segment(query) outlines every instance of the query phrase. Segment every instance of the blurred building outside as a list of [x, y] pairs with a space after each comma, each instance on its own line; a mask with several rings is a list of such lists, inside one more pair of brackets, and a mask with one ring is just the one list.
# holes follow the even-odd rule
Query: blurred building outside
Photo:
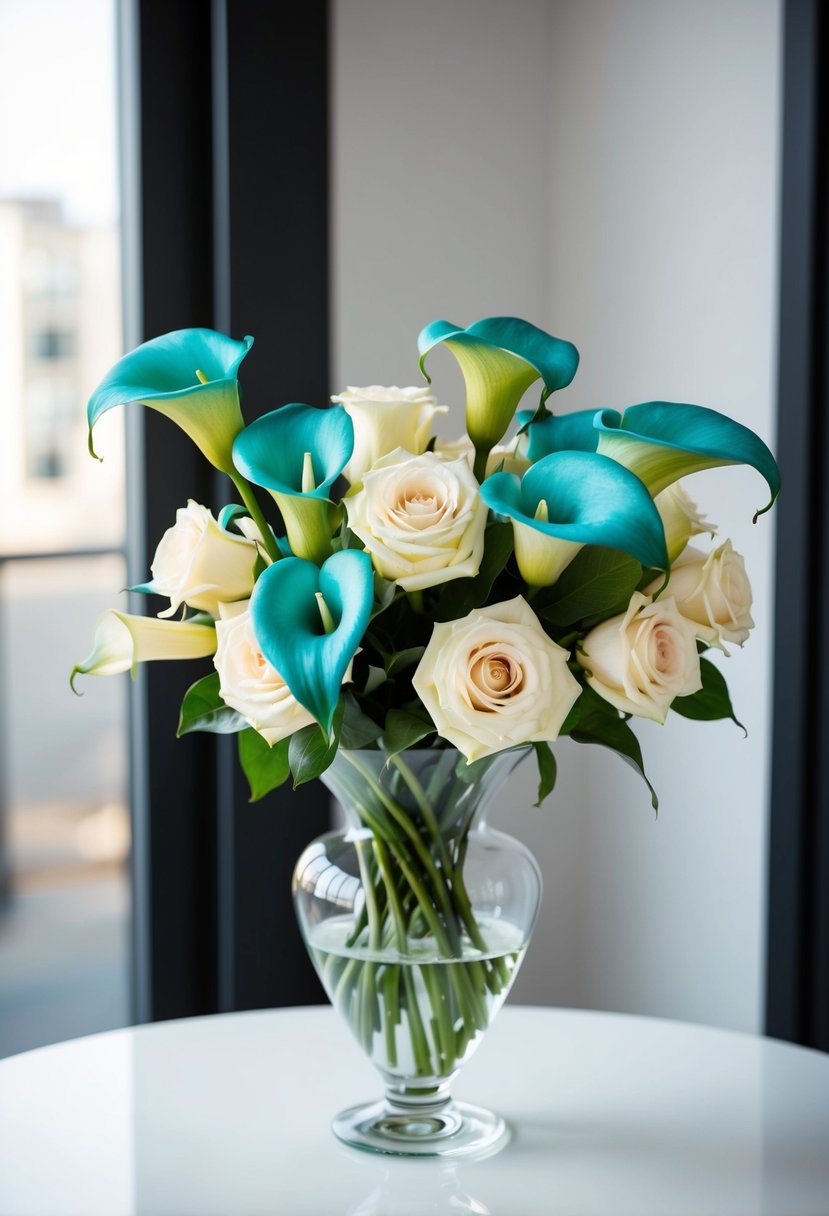
[[121, 352], [120, 237], [115, 225], [84, 226], [68, 222], [57, 197], [0, 198], [0, 399], [3, 403], [3, 442], [0, 446], [0, 673], [4, 708], [0, 720], [0, 1055], [127, 1022], [127, 936], [129, 892], [125, 871], [130, 835], [126, 788], [126, 691], [123, 680], [105, 682], [79, 704], [68, 687], [68, 671], [91, 647], [95, 619], [123, 588], [125, 516], [123, 422], [117, 410], [95, 433], [104, 462], [94, 462], [88, 453], [85, 405], [91, 390]]

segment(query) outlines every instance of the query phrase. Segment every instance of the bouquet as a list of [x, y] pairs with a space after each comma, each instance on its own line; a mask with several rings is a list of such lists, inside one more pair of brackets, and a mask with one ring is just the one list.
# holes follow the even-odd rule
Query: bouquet
[[[339, 751], [373, 749], [390, 759], [413, 747], [456, 748], [469, 768], [507, 749], [533, 747], [539, 769], [539, 802], [554, 788], [555, 763], [551, 745], [560, 736], [610, 747], [644, 774], [641, 750], [630, 722], [638, 716], [664, 722], [669, 711], [700, 720], [734, 717], [725, 681], [705, 651], [744, 644], [752, 627], [750, 586], [742, 558], [727, 539], [700, 550], [691, 538], [714, 532], [686, 493], [679, 479], [718, 465], [749, 463], [767, 480], [770, 508], [780, 488], [777, 467], [767, 447], [751, 430], [717, 412], [699, 406], [661, 402], [560, 414], [550, 411], [551, 394], [571, 383], [579, 363], [575, 346], [517, 318], [493, 316], [462, 329], [443, 320], [425, 326], [418, 340], [424, 387], [350, 387], [320, 407], [291, 402], [244, 425], [236, 373], [252, 345], [205, 329], [180, 330], [149, 341], [119, 361], [93, 394], [88, 407], [90, 434], [99, 416], [116, 405], [137, 402], [163, 413], [187, 432], [209, 461], [228, 476], [239, 497], [217, 512], [190, 500], [157, 545], [150, 581], [134, 589], [170, 600], [156, 619], [111, 610], [98, 621], [92, 652], [71, 674], [115, 674], [146, 660], [212, 657], [212, 670], [193, 684], [182, 703], [178, 731], [237, 732], [240, 760], [256, 800], [291, 777], [296, 785], [323, 775]], [[447, 410], [432, 393], [425, 363], [436, 346], [445, 345], [459, 362], [466, 384], [465, 434], [450, 442], [434, 439], [433, 419]], [[541, 390], [534, 409], [517, 410], [532, 385]]]
[[[135, 589], [170, 601], [156, 618], [110, 611], [99, 620], [92, 652], [71, 675], [133, 671], [144, 660], [212, 657], [212, 666], [183, 697], [178, 731], [236, 732], [240, 760], [255, 800], [291, 778], [296, 785], [321, 776], [350, 813], [350, 826], [312, 843], [297, 864], [293, 889], [306, 944], [328, 994], [385, 1078], [386, 1100], [341, 1113], [333, 1127], [345, 1142], [388, 1152], [453, 1155], [490, 1148], [506, 1134], [497, 1115], [450, 1101], [447, 1086], [500, 1007], [522, 960], [538, 909], [541, 877], [529, 853], [510, 837], [476, 828], [478, 814], [520, 757], [535, 752], [539, 805], [556, 783], [553, 744], [560, 736], [611, 748], [645, 775], [634, 719], [664, 721], [670, 711], [695, 719], [735, 718], [723, 675], [706, 653], [744, 644], [753, 626], [751, 589], [742, 558], [727, 539], [699, 548], [691, 539], [714, 532], [688, 496], [679, 479], [718, 465], [749, 463], [767, 480], [770, 508], [780, 488], [776, 464], [766, 445], [747, 428], [705, 407], [661, 402], [563, 414], [550, 411], [551, 395], [571, 383], [579, 361], [575, 347], [515, 317], [493, 317], [464, 328], [436, 320], [418, 338], [422, 372], [434, 347], [444, 344], [459, 362], [466, 384], [466, 433], [448, 443], [432, 434], [441, 406], [429, 387], [349, 387], [324, 406], [290, 403], [244, 425], [236, 374], [251, 345], [205, 329], [182, 330], [150, 341], [122, 359], [98, 387], [89, 404], [90, 433], [100, 415], [115, 405], [140, 402], [177, 422], [236, 489], [237, 499], [217, 512], [190, 500], [157, 545], [149, 582]], [[517, 409], [533, 385], [540, 390], [533, 409]]]

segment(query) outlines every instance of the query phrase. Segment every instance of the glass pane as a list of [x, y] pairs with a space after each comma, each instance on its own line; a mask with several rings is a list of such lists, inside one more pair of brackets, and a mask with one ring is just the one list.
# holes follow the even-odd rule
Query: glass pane
[[94, 465], [87, 452], [85, 405], [91, 391], [121, 351], [121, 319], [116, 142], [114, 0], [0, 0], [0, 278], [0, 398], [3, 402], [3, 443], [0, 447], [0, 550], [12, 552], [121, 545], [124, 533], [122, 416], [119, 410], [103, 419], [96, 434], [96, 449], [106, 460]]
[[[95, 681], [93, 694], [77, 700], [68, 688], [69, 669], [90, 650], [96, 616], [117, 599], [126, 581], [123, 557], [125, 518], [123, 432], [119, 410], [104, 418], [95, 435], [101, 465], [88, 455], [85, 410], [90, 391], [122, 352], [119, 208], [117, 186], [114, 0], [0, 0], [0, 367], [3, 439], [0, 460], [0, 1056], [128, 1022], [129, 816], [127, 802], [127, 681]], [[110, 555], [59, 559], [61, 552], [104, 549]]]

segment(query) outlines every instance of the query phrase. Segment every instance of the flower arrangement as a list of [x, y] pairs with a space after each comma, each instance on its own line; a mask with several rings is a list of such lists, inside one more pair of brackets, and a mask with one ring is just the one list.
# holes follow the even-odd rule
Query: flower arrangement
[[[633, 718], [664, 722], [670, 711], [696, 719], [734, 718], [725, 680], [704, 652], [743, 644], [752, 628], [750, 583], [729, 539], [704, 552], [689, 544], [692, 537], [713, 532], [678, 481], [713, 466], [747, 462], [767, 480], [771, 507], [780, 486], [775, 460], [754, 432], [718, 413], [692, 405], [649, 402], [626, 409], [553, 414], [548, 399], [572, 381], [579, 360], [574, 346], [516, 318], [496, 317], [462, 328], [436, 321], [419, 334], [421, 370], [434, 346], [445, 345], [458, 360], [466, 382], [466, 435], [447, 444], [431, 435], [436, 415], [445, 411], [429, 388], [347, 388], [324, 407], [288, 403], [245, 426], [240, 410], [237, 369], [252, 345], [203, 329], [179, 331], [150, 341], [117, 363], [89, 403], [90, 434], [102, 412], [134, 401], [167, 414], [232, 481], [239, 499], [214, 514], [190, 500], [157, 546], [149, 582], [135, 589], [170, 600], [157, 619], [110, 611], [99, 620], [92, 652], [71, 674], [112, 674], [155, 659], [212, 657], [212, 667], [183, 697], [178, 731], [234, 732], [254, 800], [291, 778], [296, 785], [321, 776], [351, 815], [351, 827], [309, 844], [294, 873], [294, 896], [306, 944], [327, 993], [385, 1079], [386, 1100], [342, 1112], [333, 1127], [345, 1142], [385, 1152], [434, 1155], [487, 1151], [505, 1138], [503, 1119], [449, 1099], [448, 1085], [504, 1001], [523, 957], [541, 899], [539, 870], [522, 844], [476, 826], [477, 818], [522, 755], [534, 750], [539, 772], [538, 805], [553, 788], [557, 774], [551, 743], [562, 736], [611, 748], [645, 775]], [[516, 412], [531, 385], [541, 384], [536, 409]]]
[[[291, 402], [245, 425], [240, 407], [237, 371], [252, 345], [205, 329], [181, 330], [149, 341], [119, 361], [93, 393], [88, 410], [90, 433], [99, 417], [113, 406], [136, 402], [168, 415], [230, 479], [240, 499], [216, 513], [190, 500], [157, 546], [150, 581], [133, 590], [164, 596], [170, 604], [156, 619], [111, 610], [98, 621], [92, 652], [71, 674], [113, 674], [148, 660], [213, 657], [213, 670], [193, 684], [183, 701], [178, 731], [237, 732], [240, 760], [256, 799], [291, 777], [296, 785], [323, 775], [340, 749], [381, 749], [389, 759], [416, 745], [458, 748], [467, 767], [505, 750], [532, 744], [539, 765], [539, 802], [554, 787], [555, 763], [550, 745], [560, 736], [611, 747], [645, 774], [632, 717], [664, 722], [669, 711], [700, 720], [734, 717], [724, 678], [703, 652], [743, 644], [752, 628], [751, 590], [742, 559], [728, 540], [705, 552], [689, 544], [691, 537], [714, 531], [687, 496], [679, 478], [718, 465], [749, 463], [765, 478], [773, 505], [780, 479], [772, 453], [752, 431], [721, 414], [695, 405], [650, 402], [625, 409], [552, 414], [548, 401], [576, 375], [576, 347], [517, 318], [494, 316], [463, 329], [439, 320], [418, 336], [421, 371], [435, 346], [445, 345], [457, 359], [466, 383], [466, 435], [452, 442], [435, 441], [431, 424], [446, 409], [426, 387], [346, 389], [323, 408]], [[518, 433], [505, 442], [523, 394], [535, 383], [541, 390], [536, 409], [517, 413]]]

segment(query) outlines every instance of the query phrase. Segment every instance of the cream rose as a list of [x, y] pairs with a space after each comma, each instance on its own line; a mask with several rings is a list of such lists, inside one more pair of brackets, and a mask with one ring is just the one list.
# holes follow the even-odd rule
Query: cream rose
[[751, 615], [752, 589], [746, 571], [743, 557], [734, 551], [730, 539], [726, 541], [708, 555], [689, 546], [673, 566], [666, 593], [673, 596], [681, 613], [696, 625], [697, 636], [708, 643], [725, 649], [725, 642], [743, 645], [755, 623]]
[[288, 686], [273, 666], [266, 660], [258, 646], [247, 602], [221, 606], [221, 617], [216, 623], [217, 646], [213, 661], [220, 678], [220, 695], [227, 705], [236, 710], [272, 745], [302, 728], [315, 722], [313, 715], [295, 699]]
[[[521, 475], [532, 465], [526, 455], [527, 437], [523, 435], [515, 438], [507, 444], [499, 444], [492, 448], [487, 461], [486, 476], [501, 470]], [[437, 440], [433, 449], [445, 459], [464, 457], [472, 468], [474, 464], [475, 450], [471, 440], [466, 434], [455, 440]]]
[[417, 455], [400, 449], [382, 458], [364, 478], [363, 489], [344, 499], [350, 529], [362, 540], [378, 573], [409, 591], [420, 590], [456, 578], [476, 575], [483, 553], [487, 508], [478, 492], [478, 485], [464, 457], [447, 461], [432, 453]]
[[424, 453], [430, 437], [432, 421], [436, 413], [447, 413], [447, 407], [437, 405], [437, 400], [426, 387], [375, 386], [361, 388], [350, 386], [343, 392], [331, 398], [332, 402], [341, 404], [351, 419], [354, 427], [354, 447], [352, 455], [344, 470], [344, 475], [351, 485], [359, 485], [365, 472], [381, 458], [399, 447], [416, 454]]
[[707, 533], [713, 536], [717, 530], [716, 525], [709, 523], [685, 490], [680, 482], [676, 482], [655, 496], [654, 501], [663, 524], [669, 559], [672, 563], [683, 552], [691, 536]]
[[665, 595], [655, 602], [637, 591], [632, 597], [626, 613], [605, 621], [588, 633], [576, 658], [587, 671], [587, 683], [601, 696], [621, 711], [663, 723], [674, 697], [689, 695], [702, 688], [695, 627], [681, 615], [673, 598]]
[[224, 530], [206, 507], [189, 499], [187, 507], [177, 510], [175, 524], [164, 533], [158, 545], [151, 567], [153, 592], [170, 598], [172, 605], [159, 616], [171, 617], [183, 603], [217, 618], [219, 603], [245, 599], [250, 596], [254, 583], [254, 567], [259, 553], [255, 541], [232, 535]]
[[552, 641], [525, 600], [520, 597], [471, 612], [467, 617], [447, 623], [438, 623], [411, 682], [440, 734], [464, 754], [469, 762], [522, 743], [555, 740], [565, 718], [582, 691], [567, 665], [568, 652]]

